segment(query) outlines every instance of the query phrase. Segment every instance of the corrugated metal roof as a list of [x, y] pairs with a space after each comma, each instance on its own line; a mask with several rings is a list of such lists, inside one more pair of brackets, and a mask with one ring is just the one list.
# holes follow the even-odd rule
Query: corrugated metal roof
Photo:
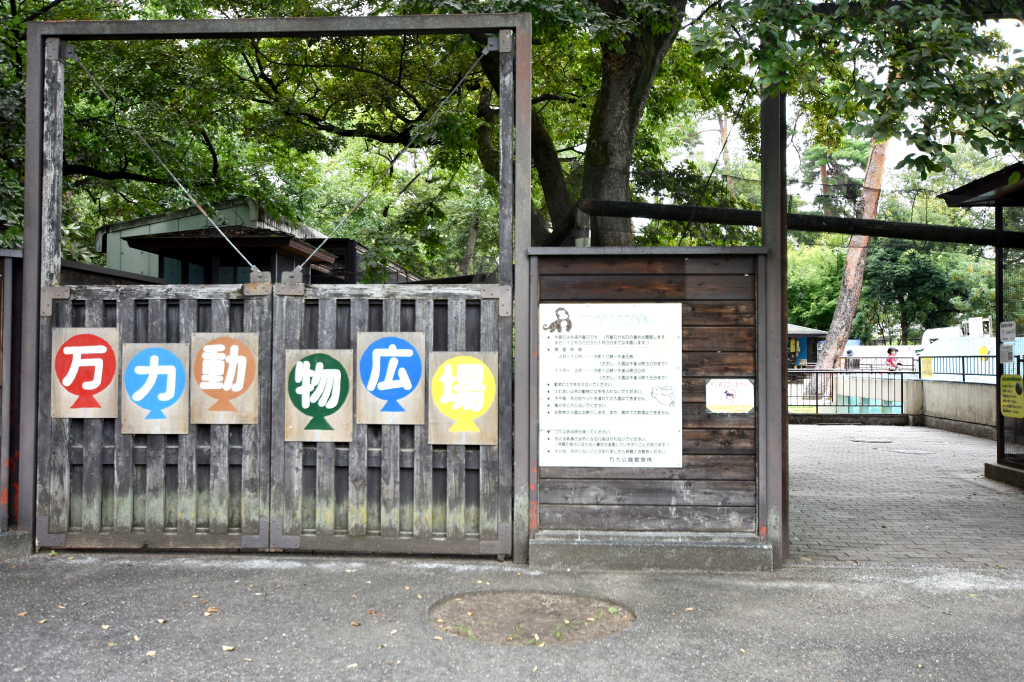
[[819, 330], [807, 327], [792, 324], [788, 324], [788, 336], [819, 336], [823, 337], [827, 335], [826, 331]]

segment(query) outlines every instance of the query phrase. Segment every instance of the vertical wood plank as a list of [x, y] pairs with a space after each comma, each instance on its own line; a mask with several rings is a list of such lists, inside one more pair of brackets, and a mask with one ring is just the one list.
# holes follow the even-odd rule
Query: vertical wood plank
[[[303, 475], [303, 442], [283, 442], [283, 477], [279, 486], [282, 502], [282, 534], [290, 536], [296, 536], [302, 533]], [[286, 371], [284, 350], [302, 347], [303, 341], [301, 337], [306, 304], [304, 298], [289, 296], [280, 297], [281, 327], [278, 337], [282, 344], [275, 352], [275, 362], [279, 370], [277, 376], [281, 377], [279, 383], [283, 385]], [[278, 410], [280, 414], [282, 441], [284, 431], [283, 410]]]
[[[269, 515], [269, 482], [270, 478], [269, 445], [272, 426], [272, 381], [258, 380], [258, 423], [242, 425], [241, 504], [241, 531], [243, 535], [258, 536], [260, 532], [260, 518]], [[270, 309], [270, 295], [264, 296], [247, 296], [244, 303], [243, 318], [243, 331], [259, 333], [259, 348], [258, 355], [259, 377], [273, 377], [272, 315]]]
[[[228, 525], [229, 469], [228, 459], [229, 451], [229, 424], [212, 424], [210, 428], [210, 516], [209, 533], [214, 534], [226, 534]], [[211, 332], [230, 332], [230, 301], [224, 298], [216, 298], [211, 301]]]
[[[134, 490], [133, 486], [134, 466], [132, 459], [133, 453], [133, 435], [121, 433], [120, 416], [115, 423], [114, 474], [114, 532], [123, 533], [130, 533], [133, 525], [134, 509]], [[117, 319], [120, 343], [134, 343], [136, 338], [135, 328], [136, 304], [133, 294], [122, 291], [119, 295], [117, 303]]]
[[[162, 533], [166, 524], [165, 519], [165, 449], [166, 435], [147, 435], [146, 494], [146, 529], [148, 533]], [[164, 343], [166, 338], [166, 299], [148, 299], [148, 343]]]
[[[511, 411], [505, 416], [502, 411], [503, 407], [511, 408], [510, 401], [504, 392], [501, 377], [502, 369], [501, 356], [499, 352], [497, 403], [495, 407], [498, 411], [499, 439], [499, 446], [480, 446], [479, 480], [480, 484], [479, 531], [480, 541], [494, 541], [498, 539], [499, 508], [499, 455], [503, 418], [511, 418]], [[491, 299], [481, 300], [480, 339], [480, 351], [485, 352], [498, 352], [498, 301]]]
[[[465, 495], [466, 491], [465, 478], [465, 445], [448, 445], [447, 450], [447, 538], [459, 541], [465, 537]], [[466, 304], [465, 299], [448, 299], [448, 351], [461, 351], [465, 349], [465, 318]]]
[[[101, 524], [102, 478], [102, 431], [103, 419], [85, 419], [83, 430], [83, 488], [82, 531], [88, 533], [99, 532]], [[85, 319], [85, 326], [91, 328], [104, 326], [103, 311], [104, 302], [100, 300], [90, 300], [86, 302]]]
[[[49, 519], [49, 533], [53, 534], [66, 533], [69, 511], [69, 470], [68, 447], [70, 439], [70, 419], [51, 419], [47, 425], [49, 433], [48, 451], [49, 455], [49, 481], [40, 476], [40, 485], [49, 485], [50, 500]], [[71, 301], [53, 301], [53, 318], [55, 327], [66, 327], [71, 325]], [[45, 377], [44, 383], [49, 387], [51, 359], [41, 372]], [[48, 349], [47, 356], [52, 356], [52, 336], [48, 341]], [[49, 407], [50, 394], [47, 389], [47, 410]]]
[[[178, 515], [177, 524], [179, 537], [190, 538], [195, 534], [197, 510], [196, 479], [197, 474], [196, 461], [197, 426], [190, 423], [188, 433], [179, 436], [178, 459], [177, 469], [178, 475]], [[198, 321], [198, 307], [196, 299], [179, 299], [179, 338], [181, 342], [191, 344], [192, 334], [196, 332]]]
[[[400, 470], [400, 425], [382, 425], [381, 460], [381, 537], [398, 537], [400, 526], [400, 484], [399, 480]], [[385, 299], [383, 303], [384, 307], [384, 332], [401, 332], [401, 299]], [[424, 364], [424, 374], [428, 365]]]
[[[349, 488], [348, 535], [356, 537], [365, 536], [367, 527], [367, 425], [355, 423], [353, 427], [353, 438], [349, 450]], [[352, 348], [356, 349], [356, 362], [358, 362], [358, 348], [356, 342], [358, 331], [368, 331], [369, 313], [369, 303], [366, 298], [351, 299], [350, 308], [350, 343]]]
[[[284, 432], [284, 410], [274, 408], [271, 418], [272, 438], [270, 444], [270, 518], [281, 518], [284, 525], [284, 518], [291, 512], [285, 508], [285, 474], [286, 462]], [[288, 297], [272, 295], [273, 310], [273, 351], [271, 376], [274, 383], [283, 383], [285, 371], [285, 307]]]
[[[317, 444], [316, 492], [316, 533], [320, 536], [333, 536], [335, 531], [335, 518], [336, 496], [335, 488], [336, 444], [332, 442]], [[319, 300], [316, 347], [320, 349], [334, 349], [337, 324], [337, 300], [333, 295]], [[354, 387], [350, 385], [350, 390], [354, 391]]]
[[[433, 458], [432, 447], [428, 441], [428, 428], [424, 425], [414, 426], [414, 514], [413, 533], [416, 538], [429, 539], [432, 535], [432, 506]], [[429, 368], [429, 355], [434, 350], [433, 339], [434, 303], [432, 299], [416, 299], [416, 330], [424, 333], [426, 341], [425, 347], [428, 357], [423, 359]]]
[[51, 286], [59, 284], [60, 280], [62, 204], [64, 105], [64, 62], [60, 57], [60, 38], [47, 38], [45, 48], [43, 99], [42, 197], [41, 208], [40, 268], [41, 286]]

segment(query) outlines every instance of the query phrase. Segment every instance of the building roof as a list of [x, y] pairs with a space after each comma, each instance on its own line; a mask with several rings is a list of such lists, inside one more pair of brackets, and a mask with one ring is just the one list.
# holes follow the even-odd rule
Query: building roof
[[789, 324], [788, 327], [788, 336], [823, 337], [827, 336], [827, 332], [799, 325]]
[[[126, 242], [133, 248], [152, 253], [165, 253], [170, 250], [183, 249], [196, 249], [233, 251], [230, 245], [213, 227], [204, 229], [151, 235], [143, 235], [126, 238]], [[304, 259], [314, 252], [314, 246], [295, 238], [289, 234], [270, 229], [239, 226], [226, 226], [220, 229], [239, 249], [265, 247], [274, 248]], [[336, 260], [334, 254], [320, 249], [310, 261], [314, 263], [332, 263]]]
[[950, 207], [981, 207], [994, 206], [997, 199], [1001, 200], [1004, 206], [1024, 206], [1024, 163], [1018, 162], [938, 196]]

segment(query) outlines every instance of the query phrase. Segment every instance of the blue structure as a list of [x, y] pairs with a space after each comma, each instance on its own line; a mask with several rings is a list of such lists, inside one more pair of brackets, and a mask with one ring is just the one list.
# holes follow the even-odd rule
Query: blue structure
[[816, 364], [817, 358], [818, 343], [826, 337], [827, 332], [797, 325], [788, 324], [788, 364], [790, 368]]

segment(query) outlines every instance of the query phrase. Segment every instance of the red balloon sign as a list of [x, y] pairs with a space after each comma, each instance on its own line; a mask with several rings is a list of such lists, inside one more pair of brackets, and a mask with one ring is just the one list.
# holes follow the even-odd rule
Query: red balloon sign
[[113, 350], [107, 341], [92, 334], [78, 334], [67, 340], [55, 353], [55, 371], [60, 384], [64, 389], [78, 397], [70, 408], [101, 408], [94, 396], [111, 384], [116, 372], [116, 358]]

